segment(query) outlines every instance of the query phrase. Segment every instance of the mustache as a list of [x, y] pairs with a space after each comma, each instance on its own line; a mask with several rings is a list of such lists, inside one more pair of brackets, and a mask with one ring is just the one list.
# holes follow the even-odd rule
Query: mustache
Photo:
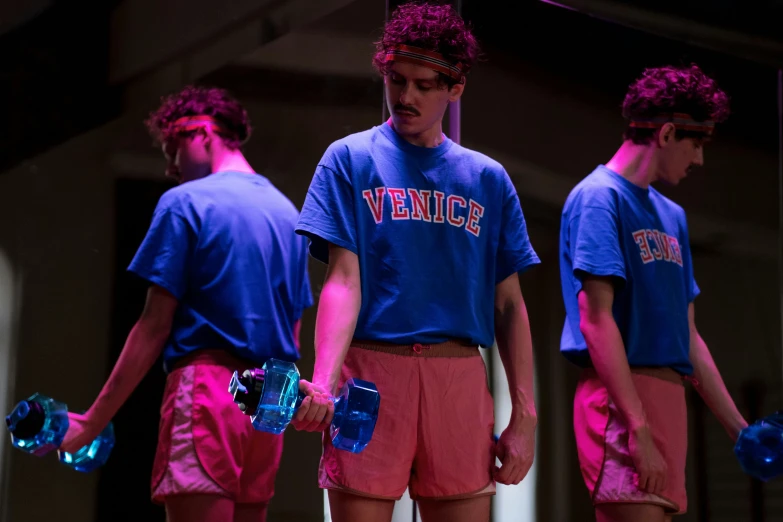
[[393, 107], [394, 112], [407, 112], [417, 116], [420, 115], [418, 111], [415, 108], [403, 105], [398, 103], [394, 105], [394, 109]]

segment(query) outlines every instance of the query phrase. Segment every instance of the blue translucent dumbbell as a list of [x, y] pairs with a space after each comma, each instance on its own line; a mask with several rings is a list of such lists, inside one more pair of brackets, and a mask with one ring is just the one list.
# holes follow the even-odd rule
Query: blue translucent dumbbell
[[[277, 434], [282, 433], [291, 421], [305, 396], [299, 389], [300, 376], [296, 367], [293, 363], [270, 359], [260, 368], [245, 370], [241, 376], [235, 371], [229, 384], [229, 391], [242, 412], [250, 416], [252, 424], [256, 430]], [[377, 420], [380, 402], [380, 396], [375, 385], [369, 382], [357, 379], [350, 379], [344, 385], [339, 396], [334, 399], [334, 414], [330, 429], [330, 434], [333, 444], [336, 448], [356, 453], [361, 452], [370, 442]]]
[[742, 468], [747, 474], [762, 481], [766, 481], [783, 475], [783, 410], [759, 420], [742, 430], [735, 445], [734, 450]]
[[7, 428], [11, 435], [12, 444], [23, 451], [41, 457], [57, 449], [59, 461], [71, 468], [81, 472], [89, 472], [103, 465], [109, 457], [115, 442], [112, 422], [110, 423], [94, 441], [73, 453], [58, 450], [68, 429], [69, 423], [66, 405], [37, 393], [26, 400], [19, 402], [6, 418]]

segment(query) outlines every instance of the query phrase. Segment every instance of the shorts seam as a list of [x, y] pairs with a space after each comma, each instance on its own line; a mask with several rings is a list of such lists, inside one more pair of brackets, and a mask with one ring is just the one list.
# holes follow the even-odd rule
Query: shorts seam
[[[205, 406], [197, 401], [197, 394], [199, 390], [199, 378], [204, 379], [210, 379], [214, 376], [205, 372], [203, 366], [199, 365], [194, 365], [191, 395], [190, 428], [191, 433], [190, 440], [192, 447], [192, 451], [204, 477], [209, 479], [218, 488], [228, 493], [231, 498], [236, 499], [241, 494], [240, 487], [240, 477], [236, 477], [235, 488], [228, 488], [219, 478], [213, 469], [209, 469], [204, 463], [199, 447], [199, 439], [195, 431], [198, 424], [203, 426], [202, 409], [208, 410]], [[199, 412], [197, 423], [196, 414], [197, 408]]]
[[332, 483], [331, 485], [321, 486], [321, 490], [322, 489], [337, 491], [348, 493], [353, 495], [371, 499], [380, 500], [392, 500], [396, 501], [403, 497], [402, 495], [398, 496], [385, 496], [367, 493], [340, 485], [336, 483], [330, 479]]
[[[197, 448], [194, 430], [197, 425], [194, 418], [195, 402], [199, 365], [188, 366], [189, 385], [183, 385], [182, 373], [178, 380], [174, 404], [171, 411], [172, 423], [169, 435], [169, 445], [166, 465], [161, 479], [153, 489], [152, 502], [159, 504], [165, 504], [166, 498], [183, 495], [214, 495], [234, 500], [238, 497], [217, 481], [207, 469], [202, 460]], [[188, 445], [187, 452], [198, 466], [201, 477], [205, 481], [202, 486], [209, 484], [209, 491], [192, 491], [192, 484], [184, 484], [175, 478], [172, 469], [179, 461], [171, 458], [174, 444], [174, 432], [178, 425], [177, 420], [177, 415], [184, 416], [188, 425], [187, 443], [178, 439], [179, 448], [183, 443]], [[189, 411], [186, 416], [181, 405], [185, 401], [189, 402]], [[159, 493], [161, 486], [165, 492]]]
[[489, 487], [495, 484], [495, 481], [491, 480], [481, 488], [470, 492], [447, 496], [434, 496], [436, 497], [417, 495], [411, 495], [412, 500], [425, 500], [444, 501], [465, 499], [474, 498], [480, 498], [486, 496], [491, 496], [496, 495], [496, 491], [483, 492]]
[[[630, 462], [625, 460], [630, 456], [623, 452], [628, 451], [628, 441], [623, 444], [615, 431], [622, 428], [629, 437], [628, 429], [623, 424], [615, 405], [604, 389], [603, 401], [592, 402], [590, 407], [596, 414], [600, 412], [597, 406], [607, 407], [601, 439], [603, 453], [597, 478], [590, 496], [593, 506], [608, 504], [634, 504], [660, 506], [668, 516], [679, 515], [687, 512], [687, 497], [683, 496], [682, 502], [673, 500], [679, 497], [680, 489], [673, 486], [672, 495], [655, 494], [642, 490], [639, 486], [628, 481], [628, 472], [634, 470]], [[655, 380], [658, 386], [666, 386], [665, 393], [674, 393], [672, 386], [681, 386], [667, 379], [661, 379], [650, 375], [638, 374], [643, 377]], [[614, 436], [610, 439], [608, 428], [612, 427]], [[621, 449], [620, 446], [625, 446], [619, 454], [612, 450]], [[609, 486], [604, 486], [603, 481], [610, 479]], [[577, 443], [579, 446], [579, 434], [577, 434]], [[589, 402], [583, 400], [583, 406]], [[595, 439], [591, 444], [599, 442]], [[584, 475], [587, 468], [582, 469]], [[595, 435], [601, 432], [596, 431]]]
[[643, 499], [635, 500], [631, 499], [611, 500], [594, 500], [593, 505], [610, 504], [645, 504], [658, 506], [664, 508], [666, 515], [673, 515], [684, 514], [685, 512], [681, 510], [674, 502], [658, 495], [657, 496], [662, 500], [648, 499]]
[[[167, 499], [174, 497], [191, 496], [217, 496], [233, 500], [233, 497], [227, 492], [219, 493], [221, 492], [200, 492], [180, 491], [169, 493], [162, 495], [157, 495], [150, 500], [157, 505], [164, 505]], [[243, 502], [235, 502], [239, 504]]]
[[608, 449], [608, 443], [606, 435], [607, 431], [612, 419], [611, 409], [609, 403], [610, 399], [607, 392], [604, 405], [607, 409], [606, 421], [603, 430], [603, 457], [601, 467], [591, 496], [594, 502], [596, 496], [600, 490], [604, 477], [604, 473], [607, 461]]
[[[165, 462], [160, 477], [151, 488], [151, 498], [154, 503], [160, 495], [156, 495], [164, 481], [168, 479], [170, 472], [173, 437], [174, 430], [176, 426], [176, 412], [178, 403], [182, 389], [181, 384], [182, 375], [178, 375], [177, 378], [176, 388], [173, 400], [173, 404], [168, 413], [170, 424], [166, 438], [168, 442], [168, 446], [164, 456]], [[168, 397], [164, 395], [160, 410], [161, 418], [161, 423], [166, 412], [162, 411]], [[159, 445], [161, 442], [161, 433], [159, 433], [158, 440]]]

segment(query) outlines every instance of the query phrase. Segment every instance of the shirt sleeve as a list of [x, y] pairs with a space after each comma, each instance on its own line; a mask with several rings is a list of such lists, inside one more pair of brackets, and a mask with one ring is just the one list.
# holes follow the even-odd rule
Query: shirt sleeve
[[188, 280], [187, 276], [189, 263], [197, 237], [197, 233], [182, 213], [180, 206], [175, 197], [164, 193], [155, 209], [150, 228], [127, 270], [142, 278], [167, 290], [178, 299], [182, 299], [187, 289]]
[[528, 234], [525, 220], [517, 192], [508, 174], [503, 170], [503, 197], [502, 222], [499, 239], [496, 263], [496, 285], [511, 275], [523, 271], [536, 264], [541, 263], [531, 244]]
[[584, 275], [603, 276], [613, 276], [625, 282], [626, 278], [625, 263], [620, 241], [618, 226], [619, 219], [615, 199], [609, 194], [591, 194], [585, 196], [574, 206], [569, 224], [569, 251], [572, 261], [576, 292], [581, 291]]
[[297, 233], [307, 236], [310, 240], [310, 254], [320, 262], [328, 263], [328, 248], [329, 242], [358, 254], [356, 239], [356, 229], [353, 188], [347, 162], [341, 162], [336, 148], [333, 144], [327, 151], [319, 164], [309, 187], [296, 229]]

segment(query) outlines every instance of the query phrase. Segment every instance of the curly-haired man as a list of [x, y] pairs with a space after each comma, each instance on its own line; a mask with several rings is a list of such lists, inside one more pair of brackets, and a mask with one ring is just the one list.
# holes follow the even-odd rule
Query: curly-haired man
[[[463, 94], [467, 75], [478, 54], [478, 43], [452, 6], [413, 2], [399, 7], [386, 25], [373, 62], [383, 78], [391, 118], [383, 124], [332, 143], [318, 164], [296, 230], [310, 238], [310, 254], [329, 266], [318, 308], [315, 336], [316, 358], [312, 384], [304, 383], [308, 394], [294, 423], [299, 430], [323, 430], [334, 414], [329, 397], [351, 376], [376, 383], [381, 397], [380, 411], [373, 439], [361, 454], [336, 451], [326, 436], [319, 474], [319, 486], [328, 489], [332, 516], [335, 521], [389, 521], [395, 501], [409, 488], [425, 521], [488, 521], [495, 483], [518, 484], [532, 465], [536, 422], [531, 335], [517, 274], [539, 262], [529, 240], [519, 198], [506, 170], [491, 158], [458, 145], [442, 134], [442, 120], [448, 105]], [[510, 423], [495, 445], [493, 405], [480, 349], [492, 348], [495, 338], [509, 382], [513, 409]], [[494, 469], [496, 454], [503, 467]]]
[[683, 209], [650, 186], [657, 181], [676, 186], [694, 165], [703, 165], [703, 147], [712, 135], [716, 124], [725, 120], [729, 112], [727, 95], [695, 65], [647, 69], [629, 88], [623, 106], [623, 116], [629, 121], [622, 145], [606, 165], [600, 165], [571, 191], [562, 213], [560, 239], [561, 284], [567, 313], [560, 348], [566, 358], [584, 369], [574, 400], [574, 426], [581, 470], [595, 506], [598, 521], [661, 522], [686, 510], [685, 472], [687, 441], [687, 416], [683, 379], [691, 381], [734, 441], [746, 423], [733, 402], [694, 321], [694, 299], [700, 293], [694, 279], [686, 216]]
[[158, 446], [152, 473], [152, 500], [165, 505], [169, 521], [264, 521], [282, 451], [283, 437], [255, 431], [225, 390], [234, 369], [261, 365], [270, 357], [293, 362], [299, 358], [298, 336], [301, 314], [312, 302], [307, 269], [307, 241], [294, 232], [299, 213], [292, 203], [263, 176], [254, 172], [239, 149], [251, 132], [247, 111], [222, 89], [189, 87], [164, 99], [160, 107], [147, 121], [148, 129], [162, 147], [167, 161], [167, 174], [181, 183], [161, 196], [153, 215], [151, 226], [128, 270], [150, 282], [145, 307], [102, 391], [85, 415], [71, 415], [71, 425], [62, 447], [71, 452], [93, 439], [106, 426], [162, 352], [167, 381], [162, 404]]

